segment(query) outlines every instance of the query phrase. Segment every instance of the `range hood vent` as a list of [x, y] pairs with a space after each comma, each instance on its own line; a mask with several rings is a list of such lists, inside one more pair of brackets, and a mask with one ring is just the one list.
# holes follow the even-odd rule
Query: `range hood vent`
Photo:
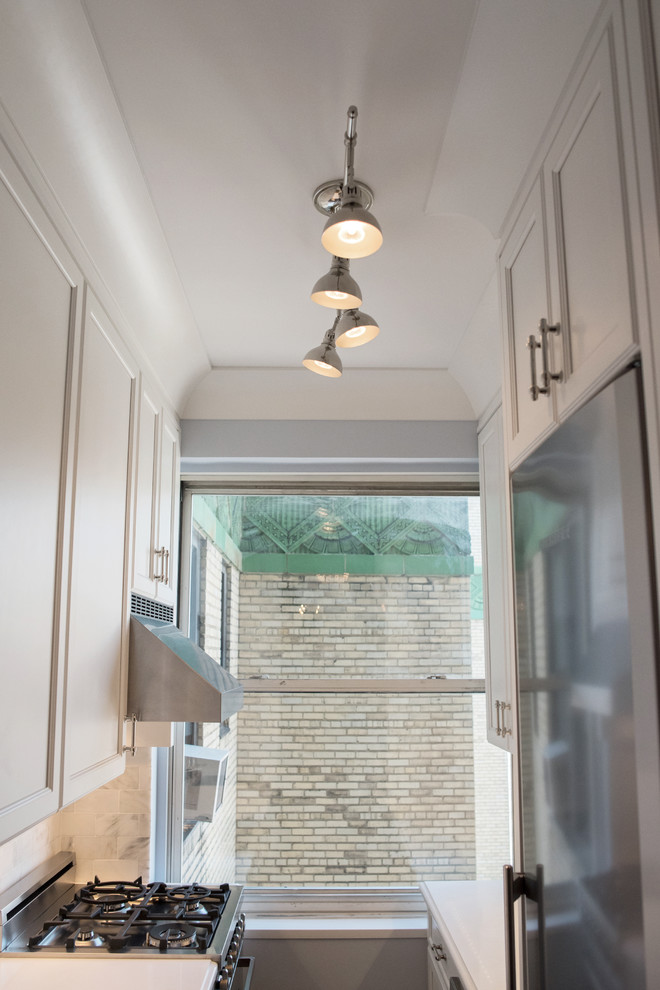
[[128, 714], [137, 716], [140, 721], [157, 722], [222, 722], [243, 708], [243, 688], [239, 681], [187, 637], [171, 622], [133, 614], [130, 619], [130, 635], [128, 681]]

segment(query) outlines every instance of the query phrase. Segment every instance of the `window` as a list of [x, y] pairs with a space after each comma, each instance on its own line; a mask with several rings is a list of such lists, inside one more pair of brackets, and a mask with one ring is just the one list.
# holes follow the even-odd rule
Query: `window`
[[226, 752], [223, 799], [211, 821], [181, 823], [180, 876], [187, 882], [240, 882], [262, 886], [409, 885], [423, 879], [454, 879], [497, 876], [509, 855], [509, 764], [507, 755], [485, 742], [483, 619], [481, 612], [479, 502], [477, 493], [445, 494], [406, 491], [390, 495], [188, 493], [191, 629], [198, 628], [202, 647], [243, 681], [246, 691], [245, 708], [231, 719], [227, 735], [216, 725], [188, 726], [182, 741]]

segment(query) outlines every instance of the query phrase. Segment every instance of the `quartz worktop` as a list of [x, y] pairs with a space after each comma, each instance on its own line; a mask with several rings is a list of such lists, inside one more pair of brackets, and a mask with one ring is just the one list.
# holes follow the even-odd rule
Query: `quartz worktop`
[[466, 990], [506, 990], [503, 885], [500, 881], [437, 881], [422, 883], [420, 887], [428, 908], [446, 944], [446, 949], [459, 973]]
[[217, 972], [216, 963], [202, 959], [142, 958], [107, 957], [91, 959], [35, 956], [28, 954], [21, 957], [0, 958], [0, 990], [103, 990], [158, 990], [212, 990]]

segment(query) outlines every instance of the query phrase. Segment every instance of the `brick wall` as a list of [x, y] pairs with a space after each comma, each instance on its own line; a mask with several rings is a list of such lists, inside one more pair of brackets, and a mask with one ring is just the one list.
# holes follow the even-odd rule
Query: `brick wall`
[[253, 884], [345, 884], [350, 882], [407, 884], [422, 876], [469, 878], [475, 874], [471, 699], [455, 696], [426, 698], [352, 695], [308, 696], [250, 696], [240, 720], [237, 855], [238, 878]]
[[241, 574], [239, 663], [241, 677], [264, 673], [293, 677], [390, 677], [440, 674], [469, 675], [471, 660], [470, 629], [470, 577], [426, 576], [295, 575]]
[[[407, 884], [420, 877], [467, 878], [476, 875], [472, 699], [459, 696], [251, 695], [239, 719], [237, 877], [253, 884], [357, 882]], [[421, 677], [439, 673], [469, 676], [471, 668], [469, 577], [241, 574], [239, 668], [241, 677], [259, 674], [288, 677]]]

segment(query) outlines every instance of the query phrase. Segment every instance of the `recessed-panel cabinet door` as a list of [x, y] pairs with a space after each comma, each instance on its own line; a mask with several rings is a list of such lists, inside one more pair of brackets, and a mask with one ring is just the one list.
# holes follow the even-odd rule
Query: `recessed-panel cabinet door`
[[88, 292], [82, 339], [82, 356], [76, 437], [75, 488], [73, 511], [73, 538], [67, 656], [64, 781], [63, 801], [65, 805], [119, 774], [123, 768], [122, 740], [126, 684], [126, 580], [125, 555], [131, 437], [136, 370], [104, 314]]
[[2, 377], [0, 392], [0, 554], [3, 560], [0, 569], [0, 720], [5, 748], [0, 767], [0, 842], [57, 810], [60, 780], [62, 640], [60, 624], [60, 572], [64, 561], [63, 534], [65, 443], [68, 354], [76, 317], [80, 276], [40, 210], [0, 152], [0, 366]]
[[625, 188], [619, 114], [613, 80], [613, 58], [612, 39], [608, 30], [604, 36], [583, 77], [546, 158], [544, 171], [548, 202], [549, 242], [557, 247], [550, 254], [553, 291], [560, 298], [561, 337], [552, 343], [564, 377], [556, 392], [560, 418], [585, 399], [588, 389], [597, 387], [620, 356], [634, 353], [635, 343], [631, 303]]
[[139, 421], [136, 451], [137, 456], [133, 551], [133, 589], [153, 598], [157, 592], [154, 577], [156, 570], [156, 561], [154, 554], [157, 536], [157, 513], [158, 453], [160, 438], [161, 412], [159, 404], [153, 397], [147, 385], [143, 380], [140, 396]]
[[[539, 179], [526, 200], [506, 241], [500, 257], [501, 295], [504, 307], [503, 318], [505, 330], [504, 362], [507, 385], [507, 434], [509, 459], [518, 462], [535, 441], [551, 429], [554, 423], [554, 402], [552, 391], [543, 380], [543, 360], [539, 324], [542, 319], [550, 323], [552, 318], [546, 258], [546, 238], [541, 184]], [[544, 391], [532, 393], [534, 382]], [[534, 342], [530, 348], [530, 337]]]
[[177, 425], [164, 417], [162, 431], [159, 494], [159, 548], [165, 552], [161, 560], [161, 580], [158, 584], [157, 596], [160, 600], [175, 606], [176, 598], [178, 558], [179, 481], [179, 434]]
[[497, 409], [480, 431], [478, 438], [482, 524], [486, 678], [487, 728], [488, 741], [512, 753], [514, 740], [513, 667], [514, 660], [511, 653], [510, 606], [512, 592], [511, 575], [507, 552], [508, 474], [505, 464], [501, 410]]

